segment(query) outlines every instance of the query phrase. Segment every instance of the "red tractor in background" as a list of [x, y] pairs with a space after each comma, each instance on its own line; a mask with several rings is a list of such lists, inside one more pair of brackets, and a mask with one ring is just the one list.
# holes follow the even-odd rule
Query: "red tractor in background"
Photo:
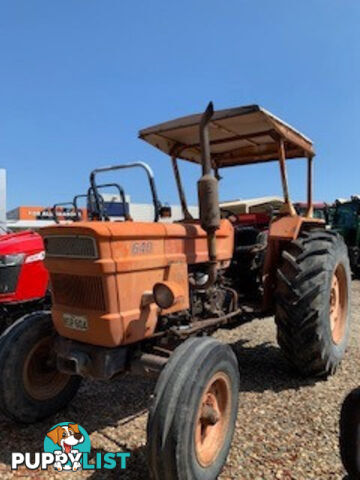
[[44, 249], [43, 240], [37, 233], [29, 231], [13, 233], [6, 232], [0, 236], [0, 333], [13, 322], [24, 315], [33, 311], [41, 310], [49, 307], [50, 297], [48, 294], [48, 286], [49, 280], [48, 273], [43, 263], [45, 254]]

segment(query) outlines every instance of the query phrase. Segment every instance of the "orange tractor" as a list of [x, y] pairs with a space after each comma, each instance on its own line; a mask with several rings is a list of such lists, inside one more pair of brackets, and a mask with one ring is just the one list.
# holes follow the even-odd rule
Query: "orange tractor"
[[[184, 219], [175, 223], [161, 223], [163, 209], [159, 201], [152, 172], [146, 164], [138, 163], [96, 169], [90, 176], [90, 187], [94, 197], [93, 221], [47, 227], [42, 230], [52, 288], [52, 312], [32, 314], [13, 326], [0, 341], [0, 407], [11, 419], [27, 423], [34, 422], [58, 411], [73, 398], [83, 377], [109, 379], [127, 370], [159, 375], [148, 419], [148, 459], [151, 477], [155, 479], [216, 479], [228, 455], [236, 420], [239, 390], [239, 363], [230, 346], [208, 337], [218, 327], [236, 325], [250, 308], [238, 286], [240, 277], [247, 274], [238, 265], [234, 254], [240, 246], [236, 244], [235, 227], [226, 219], [221, 219], [218, 198], [219, 170], [227, 167], [273, 161], [279, 162], [285, 204], [270, 226], [263, 268], [263, 297], [255, 311], [274, 311], [280, 348], [291, 363], [302, 375], [325, 376], [334, 373], [344, 354], [349, 334], [350, 304], [350, 271], [346, 246], [338, 234], [325, 229], [324, 221], [312, 217], [312, 164], [314, 153], [312, 141], [259, 106], [249, 106], [214, 112], [210, 103], [205, 113], [181, 118], [142, 130], [139, 137], [171, 157]], [[117, 222], [105, 217], [97, 183], [98, 174], [130, 167], [144, 168], [150, 183], [154, 208], [154, 223], [135, 222], [128, 216]], [[297, 215], [289, 196], [285, 160], [304, 156], [308, 163], [308, 201], [306, 216]], [[177, 162], [178, 158], [201, 165], [202, 175], [198, 182], [200, 219], [194, 219], [189, 212]]]

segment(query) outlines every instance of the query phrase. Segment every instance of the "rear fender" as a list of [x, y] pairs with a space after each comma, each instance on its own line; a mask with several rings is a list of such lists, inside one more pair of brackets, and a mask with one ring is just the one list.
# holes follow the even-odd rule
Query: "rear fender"
[[276, 279], [276, 271], [280, 261], [282, 251], [288, 243], [297, 239], [302, 231], [314, 228], [325, 228], [325, 224], [324, 220], [315, 218], [305, 217], [295, 215], [281, 217], [272, 222], [269, 232], [268, 242], [264, 266], [263, 279], [264, 290], [263, 305], [263, 310], [272, 310], [274, 303], [274, 294]]

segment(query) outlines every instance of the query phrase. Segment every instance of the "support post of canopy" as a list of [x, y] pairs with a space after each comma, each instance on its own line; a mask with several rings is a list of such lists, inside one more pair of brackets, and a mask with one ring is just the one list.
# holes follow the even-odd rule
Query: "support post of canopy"
[[313, 217], [313, 194], [312, 190], [313, 178], [313, 156], [308, 156], [307, 169], [307, 208], [306, 217]]
[[187, 203], [182, 183], [179, 170], [176, 156], [172, 156], [171, 159], [177, 187], [181, 205], [183, 214], [185, 220], [192, 220], [193, 218], [188, 209]]
[[295, 216], [296, 212], [294, 207], [291, 202], [289, 194], [288, 185], [286, 166], [286, 160], [284, 139], [280, 137], [278, 145], [279, 155], [279, 159], [281, 178], [283, 191], [285, 206], [286, 209], [291, 216]]

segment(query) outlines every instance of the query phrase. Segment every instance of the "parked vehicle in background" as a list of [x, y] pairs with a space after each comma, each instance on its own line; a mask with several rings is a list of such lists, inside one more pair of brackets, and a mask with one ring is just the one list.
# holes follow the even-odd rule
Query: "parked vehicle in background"
[[[322, 202], [317, 202], [319, 203], [313, 203], [313, 217], [316, 218], [324, 220], [327, 225], [329, 225], [331, 221], [331, 206], [326, 203]], [[306, 215], [307, 208], [307, 204], [304, 202], [298, 202], [293, 204], [296, 210], [299, 215]]]
[[360, 196], [352, 196], [349, 201], [339, 200], [335, 201], [335, 210], [331, 227], [342, 235], [347, 246], [349, 255], [352, 272], [358, 277], [360, 274]]
[[45, 255], [43, 240], [39, 234], [29, 231], [13, 233], [7, 232], [0, 236], [0, 333], [17, 319], [28, 313], [49, 307], [50, 301], [48, 289], [49, 277], [43, 262]]

